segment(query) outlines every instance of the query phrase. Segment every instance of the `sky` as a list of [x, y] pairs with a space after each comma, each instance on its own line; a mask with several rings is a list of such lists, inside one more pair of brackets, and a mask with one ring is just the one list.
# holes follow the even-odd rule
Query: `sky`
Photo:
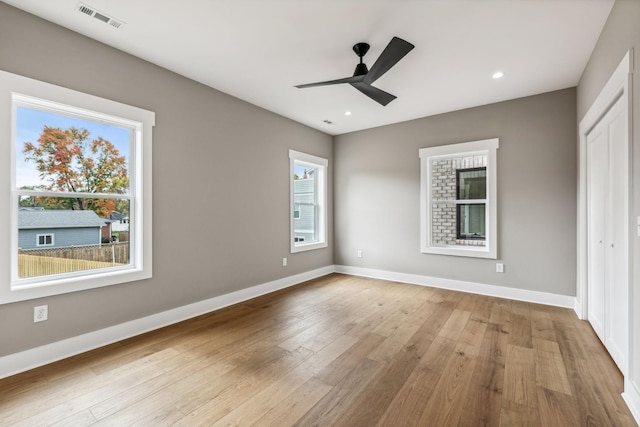
[[23, 154], [24, 142], [30, 142], [36, 145], [45, 125], [52, 127], [58, 127], [64, 130], [70, 127], [85, 128], [90, 131], [90, 140], [101, 137], [111, 142], [127, 160], [128, 165], [130, 141], [129, 134], [129, 129], [108, 124], [51, 113], [23, 107], [17, 107], [15, 152], [16, 158], [16, 187], [41, 185], [47, 183], [39, 178], [35, 162], [26, 162]]
[[294, 174], [298, 175], [299, 178], [302, 179], [305, 169], [306, 170], [312, 169], [312, 167], [298, 164], [294, 164]]

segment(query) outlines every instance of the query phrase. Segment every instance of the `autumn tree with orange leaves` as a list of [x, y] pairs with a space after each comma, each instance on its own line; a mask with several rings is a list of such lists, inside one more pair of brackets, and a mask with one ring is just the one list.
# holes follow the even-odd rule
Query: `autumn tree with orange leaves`
[[[100, 193], [121, 194], [127, 191], [129, 183], [125, 156], [121, 156], [118, 149], [109, 141], [101, 137], [91, 139], [89, 130], [72, 127], [65, 130], [55, 127], [45, 126], [36, 144], [29, 142], [25, 142], [23, 151], [26, 161], [35, 163], [41, 179], [46, 183], [42, 188], [48, 191], [55, 191], [63, 193]], [[101, 217], [108, 218], [115, 210], [119, 200], [81, 197], [38, 197], [38, 203], [47, 208], [79, 210], [92, 210]]]

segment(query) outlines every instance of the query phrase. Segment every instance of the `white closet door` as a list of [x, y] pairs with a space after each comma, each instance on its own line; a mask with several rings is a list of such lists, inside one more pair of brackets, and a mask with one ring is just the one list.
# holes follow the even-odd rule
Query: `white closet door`
[[628, 233], [629, 227], [628, 183], [629, 177], [629, 155], [627, 147], [628, 131], [626, 120], [626, 115], [622, 114], [622, 102], [618, 101], [609, 111], [605, 117], [607, 124], [609, 147], [609, 186], [608, 190], [609, 202], [608, 215], [609, 219], [607, 232], [608, 236], [607, 256], [609, 304], [605, 345], [622, 371], [626, 373], [625, 367], [629, 333], [629, 243]]
[[606, 134], [600, 126], [602, 122], [591, 131], [587, 137], [588, 215], [588, 319], [597, 335], [605, 343], [605, 305], [606, 295], [605, 286], [607, 281], [605, 264], [606, 254], [605, 246], [606, 234], [606, 195], [608, 184], [608, 145]]
[[626, 115], [622, 114], [623, 104], [619, 99], [607, 112], [587, 136], [588, 262], [588, 319], [622, 372], [626, 374], [626, 359], [629, 328], [628, 295], [629, 287], [628, 256], [628, 143]]

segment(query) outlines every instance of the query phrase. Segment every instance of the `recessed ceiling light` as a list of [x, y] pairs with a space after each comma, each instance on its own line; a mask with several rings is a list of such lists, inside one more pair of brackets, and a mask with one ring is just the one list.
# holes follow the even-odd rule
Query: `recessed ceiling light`
[[504, 75], [504, 73], [500, 71], [496, 72], [492, 75], [493, 80], [494, 79], [499, 79], [503, 77]]
[[345, 111], [345, 113], [343, 113], [347, 116], [350, 116], [352, 114], [351, 111]]

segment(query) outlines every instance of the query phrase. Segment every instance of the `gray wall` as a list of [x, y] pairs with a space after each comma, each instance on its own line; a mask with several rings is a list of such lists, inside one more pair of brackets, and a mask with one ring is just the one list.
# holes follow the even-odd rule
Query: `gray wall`
[[627, 51], [634, 48], [634, 59], [632, 89], [632, 160], [632, 176], [636, 178], [632, 182], [632, 223], [630, 227], [632, 231], [630, 242], [632, 247], [632, 307], [630, 311], [632, 317], [631, 356], [631, 379], [640, 391], [640, 240], [635, 233], [635, 219], [640, 213], [640, 187], [638, 178], [640, 174], [640, 14], [640, 0], [617, 0], [610, 14], [596, 46], [579, 82], [577, 93], [578, 107], [578, 122], [582, 119], [597, 96]]
[[[333, 245], [330, 237], [328, 248], [289, 255], [289, 148], [329, 159], [329, 171], [333, 166], [332, 141], [331, 137], [187, 79], [28, 14], [0, 2], [0, 69], [147, 109], [156, 112], [153, 147], [154, 278], [150, 280], [0, 306], [0, 356], [30, 348], [284, 277], [333, 264]], [[49, 322], [33, 324], [33, 307], [41, 303], [49, 303]], [[332, 181], [329, 172], [329, 209], [331, 213]], [[283, 256], [289, 257], [288, 267], [282, 267]], [[333, 235], [330, 216], [329, 237]]]
[[[575, 88], [415, 120], [398, 124], [342, 135], [335, 138], [334, 150], [335, 160], [335, 264], [377, 269], [554, 293], [573, 296], [576, 291], [576, 95]], [[498, 257], [505, 265], [505, 273], [495, 273], [495, 260], [425, 254], [419, 252], [419, 183], [420, 169], [418, 150], [425, 147], [493, 138], [501, 139], [497, 153], [498, 201]], [[357, 258], [357, 250], [363, 250], [363, 258]]]

